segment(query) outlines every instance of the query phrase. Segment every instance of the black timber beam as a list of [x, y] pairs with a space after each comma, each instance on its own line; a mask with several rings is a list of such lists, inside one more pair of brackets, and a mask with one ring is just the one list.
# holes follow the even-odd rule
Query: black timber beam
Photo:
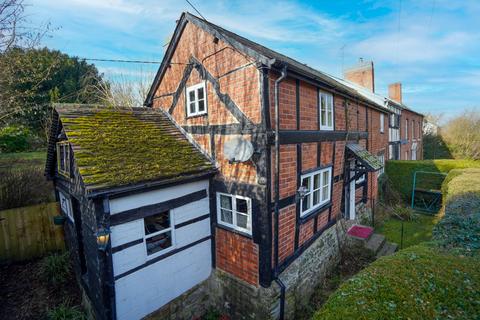
[[368, 138], [368, 132], [358, 131], [328, 131], [306, 130], [279, 130], [279, 136], [280, 144], [286, 144], [307, 143], [311, 142], [334, 141], [339, 141], [351, 140], [364, 139]]

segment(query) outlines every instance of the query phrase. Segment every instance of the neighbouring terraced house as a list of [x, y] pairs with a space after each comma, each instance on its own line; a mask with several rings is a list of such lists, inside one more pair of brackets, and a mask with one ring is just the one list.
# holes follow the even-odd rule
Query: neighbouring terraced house
[[46, 174], [55, 184], [62, 211], [67, 217], [65, 233], [85, 299], [98, 319], [139, 319], [153, 313], [156, 318], [193, 319], [212, 307], [230, 315], [232, 319], [268, 319], [291, 318], [295, 308], [306, 302], [313, 289], [338, 262], [343, 229], [339, 221], [357, 221], [359, 216], [369, 214], [377, 194], [377, 180], [386, 159], [420, 159], [422, 155], [422, 115], [403, 105], [400, 84], [390, 85], [390, 99], [375, 93], [373, 62], [362, 62], [346, 71], [344, 79], [333, 77], [188, 13], [182, 13], [143, 107], [133, 109], [76, 105], [56, 105], [49, 144]]

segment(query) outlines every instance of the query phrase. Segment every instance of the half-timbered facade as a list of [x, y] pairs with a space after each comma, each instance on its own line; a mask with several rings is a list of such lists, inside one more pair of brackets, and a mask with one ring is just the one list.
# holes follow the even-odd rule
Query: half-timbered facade
[[[138, 319], [155, 311], [156, 318], [195, 318], [211, 306], [231, 314], [232, 318], [265, 319], [291, 318], [293, 310], [303, 301], [295, 296], [299, 294], [306, 299], [325, 274], [337, 265], [344, 230], [340, 221], [356, 222], [361, 214], [368, 216], [377, 195], [377, 179], [390, 152], [390, 118], [393, 111], [383, 98], [349, 81], [325, 74], [188, 13], [182, 13], [143, 107], [132, 110], [114, 109], [109, 116], [94, 108], [58, 106], [50, 141], [47, 174], [55, 181], [60, 199], [71, 207], [86, 206], [72, 215], [90, 216], [88, 224], [72, 222], [67, 233], [77, 257], [80, 279], [100, 318]], [[111, 235], [105, 252], [99, 252], [93, 233], [99, 229], [108, 229]], [[102, 142], [87, 132], [97, 132], [105, 144], [97, 148], [91, 141]], [[366, 85], [374, 85], [373, 73]], [[66, 180], [64, 172], [70, 172], [74, 175]], [[82, 242], [89, 243], [89, 249], [81, 248]], [[119, 158], [113, 151], [122, 149]], [[143, 156], [129, 158], [132, 153]]]

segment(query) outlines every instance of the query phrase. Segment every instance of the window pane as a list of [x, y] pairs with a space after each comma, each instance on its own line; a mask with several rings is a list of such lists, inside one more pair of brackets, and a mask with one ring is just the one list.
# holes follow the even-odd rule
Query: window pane
[[228, 209], [228, 210], [232, 210], [232, 198], [230, 196], [220, 195], [220, 202], [221, 208]]
[[328, 195], [329, 189], [328, 191], [328, 186], [324, 186], [322, 190], [322, 201], [326, 201], [328, 199]]
[[146, 239], [147, 254], [149, 255], [160, 251], [170, 247], [172, 246], [172, 242], [171, 231], [169, 231]]
[[313, 192], [313, 204], [314, 206], [320, 203], [320, 190], [317, 190]]
[[226, 223], [231, 224], [233, 224], [233, 216], [232, 211], [227, 210], [223, 209], [221, 209], [221, 220]]
[[303, 178], [302, 182], [302, 186], [305, 186], [310, 193], [311, 191], [311, 182], [310, 184], [311, 177], [307, 177]]
[[329, 184], [329, 172], [328, 170], [323, 172], [322, 185], [324, 186]]
[[195, 113], [195, 102], [191, 102], [193, 103], [190, 103], [190, 113]]
[[330, 127], [332, 126], [332, 122], [333, 118], [331, 110], [329, 110], [327, 115], [328, 125]]
[[170, 227], [170, 218], [169, 211], [167, 211], [148, 217], [144, 218], [145, 232], [146, 235], [153, 233], [166, 229]]
[[238, 199], [237, 197], [236, 202], [236, 211], [244, 213], [248, 213], [248, 204], [247, 200], [243, 199]]
[[65, 149], [64, 145], [59, 145], [60, 161], [59, 166], [60, 164], [60, 169], [64, 171], [65, 169]]
[[199, 99], [199, 100], [204, 98], [204, 91], [203, 87], [202, 87], [198, 89], [197, 94], [197, 96], [198, 94], [197, 99]]
[[205, 107], [204, 100], [200, 100], [198, 103], [198, 111], [201, 112], [205, 111]]
[[193, 90], [189, 92], [189, 102], [194, 102], [195, 100], [195, 91]]
[[310, 207], [310, 202], [311, 194], [309, 194], [303, 198], [302, 201], [302, 212], [303, 212], [307, 211]]
[[320, 187], [320, 174], [316, 174], [315, 176], [314, 174], [314, 184], [313, 189], [316, 190], [314, 189], [319, 189]]
[[247, 229], [248, 223], [248, 216], [240, 213], [237, 213], [237, 226], [242, 228]]

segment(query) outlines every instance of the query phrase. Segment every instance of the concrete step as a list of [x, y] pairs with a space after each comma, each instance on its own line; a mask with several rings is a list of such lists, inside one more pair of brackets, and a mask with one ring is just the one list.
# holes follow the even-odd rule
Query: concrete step
[[385, 236], [377, 233], [374, 233], [367, 242], [366, 241], [365, 247], [370, 250], [375, 254], [377, 254], [379, 251], [384, 245], [386, 241], [386, 240]]
[[378, 258], [382, 256], [387, 256], [392, 254], [396, 252], [398, 248], [398, 246], [396, 243], [386, 242], [383, 246], [378, 252], [376, 256]]

